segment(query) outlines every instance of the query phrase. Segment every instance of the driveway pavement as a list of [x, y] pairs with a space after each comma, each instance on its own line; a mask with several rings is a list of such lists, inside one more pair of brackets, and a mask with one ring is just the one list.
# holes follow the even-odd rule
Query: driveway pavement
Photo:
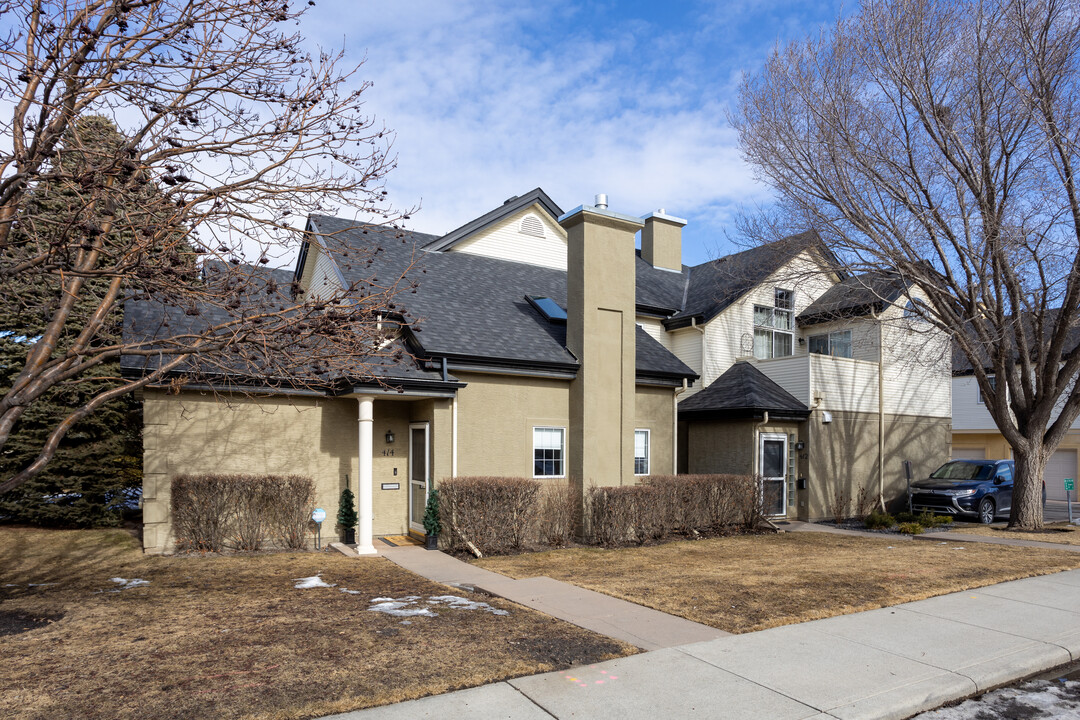
[[666, 648], [608, 662], [522, 678], [424, 699], [335, 716], [335, 720], [446, 718], [618, 718], [622, 720], [669, 718], [870, 719], [900, 719], [1080, 659], [1080, 571], [1071, 571], [951, 594], [898, 606]]

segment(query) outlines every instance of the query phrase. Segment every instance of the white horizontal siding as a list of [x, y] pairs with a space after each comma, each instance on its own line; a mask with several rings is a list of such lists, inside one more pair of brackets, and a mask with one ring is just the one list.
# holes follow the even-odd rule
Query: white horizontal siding
[[847, 330], [852, 333], [852, 359], [876, 363], [878, 359], [878, 342], [877, 323], [871, 319], [863, 318], [851, 318], [833, 322], [816, 324], [800, 328], [800, 333], [805, 342], [807, 351], [809, 347], [809, 337]]
[[[706, 385], [725, 372], [739, 357], [751, 357], [753, 353], [754, 320], [753, 311], [754, 305], [773, 306], [775, 302], [775, 289], [779, 288], [794, 291], [794, 318], [834, 284], [832, 278], [809, 254], [804, 252], [778, 270], [773, 275], [732, 304], [706, 325], [706, 356], [704, 370]], [[794, 332], [793, 356], [807, 355], [807, 344], [797, 342], [800, 334], [796, 326]]]
[[[452, 247], [450, 251], [479, 255], [518, 262], [565, 270], [567, 266], [567, 243], [565, 231], [550, 219], [549, 215], [536, 204], [510, 217], [465, 239]], [[538, 219], [543, 231], [543, 237], [522, 232], [522, 222], [528, 216], [533, 216], [527, 225], [534, 227]]]
[[656, 340], [666, 348], [671, 350], [672, 341], [670, 335], [665, 329], [660, 319], [648, 317], [638, 316], [636, 322], [649, 336]]
[[879, 412], [878, 397], [878, 364], [844, 358], [837, 358], [821, 355], [810, 355], [810, 380], [813, 397], [821, 397], [820, 409], [825, 410], [875, 413]]
[[306, 263], [314, 263], [310, 284], [307, 290], [309, 297], [316, 299], [321, 299], [335, 295], [343, 290], [338, 274], [332, 260], [318, 245], [313, 243], [309, 248]]
[[951, 346], [947, 336], [923, 323], [900, 320], [883, 324], [882, 330], [885, 353], [884, 386], [884, 404], [886, 413], [891, 414], [936, 417], [948, 417], [952, 416]]
[[[696, 373], [701, 374], [702, 348], [701, 332], [693, 328], [685, 328], [668, 333], [669, 349], [684, 363]], [[684, 399], [690, 396], [708, 384], [703, 382], [704, 378], [699, 378], [679, 399]]]
[[755, 367], [805, 405], [810, 406], [810, 361], [807, 355], [756, 361]]

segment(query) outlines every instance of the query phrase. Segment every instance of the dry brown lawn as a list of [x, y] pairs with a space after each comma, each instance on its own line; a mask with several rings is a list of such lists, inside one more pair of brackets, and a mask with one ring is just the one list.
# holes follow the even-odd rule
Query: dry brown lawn
[[[0, 617], [0, 715], [7, 718], [304, 718], [376, 705], [637, 652], [629, 646], [504, 601], [452, 589], [418, 577], [382, 559], [352, 559], [337, 554], [301, 553], [222, 557], [146, 557], [126, 531], [57, 531], [0, 527]], [[437, 617], [402, 618], [368, 610], [375, 597], [433, 596], [455, 594], [508, 611], [507, 615], [437, 606]], [[294, 589], [296, 578], [318, 575], [337, 588]], [[148, 580], [149, 585], [117, 591], [112, 577]]]
[[1042, 531], [1025, 531], [1007, 530], [1004, 525], [998, 526], [970, 525], [966, 524], [959, 526], [951, 527], [949, 531], [997, 538], [1056, 543], [1068, 545], [1080, 545], [1080, 528], [1070, 525], [1066, 522], [1047, 523]]
[[484, 559], [476, 564], [516, 578], [544, 575], [700, 622], [729, 632], [741, 633], [902, 603], [994, 583], [1080, 567], [1080, 553], [972, 543], [965, 544], [852, 537], [821, 533], [787, 533], [778, 535], [739, 536], [610, 550], [581, 548]]

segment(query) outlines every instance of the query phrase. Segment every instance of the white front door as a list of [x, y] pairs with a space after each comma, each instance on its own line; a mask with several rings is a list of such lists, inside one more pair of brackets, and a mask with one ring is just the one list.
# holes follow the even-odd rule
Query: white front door
[[409, 426], [409, 474], [408, 478], [409, 494], [409, 524], [412, 529], [423, 532], [423, 521], [430, 482], [430, 470], [428, 432], [429, 428], [428, 423], [416, 423]]
[[787, 498], [787, 489], [786, 476], [788, 435], [777, 433], [761, 433], [759, 437], [759, 466], [762, 479], [763, 511], [768, 516], [786, 516]]

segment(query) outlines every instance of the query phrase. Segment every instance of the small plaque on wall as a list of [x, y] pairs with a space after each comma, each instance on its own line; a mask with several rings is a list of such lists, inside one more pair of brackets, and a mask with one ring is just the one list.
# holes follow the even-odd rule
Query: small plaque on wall
[[381, 490], [396, 490], [400, 489], [400, 483], [381, 483]]

